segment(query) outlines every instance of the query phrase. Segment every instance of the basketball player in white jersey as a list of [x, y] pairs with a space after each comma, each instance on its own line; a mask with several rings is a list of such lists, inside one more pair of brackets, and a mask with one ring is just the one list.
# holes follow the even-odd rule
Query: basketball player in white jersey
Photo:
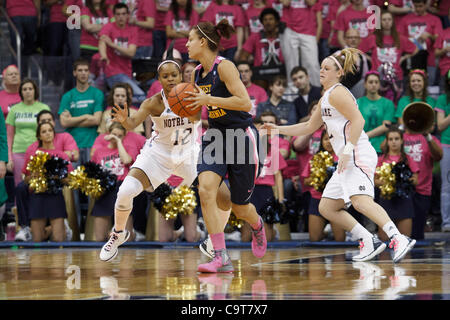
[[[153, 132], [151, 137], [147, 140], [119, 189], [115, 206], [115, 224], [108, 241], [101, 250], [100, 259], [104, 261], [110, 261], [117, 255], [119, 246], [128, 240], [129, 234], [125, 227], [129, 215], [132, 210], [133, 199], [144, 190], [151, 192], [164, 182], [173, 174], [183, 178], [182, 185], [190, 186], [197, 177], [197, 163], [200, 147], [198, 140], [198, 133], [202, 122], [180, 117], [172, 112], [166, 99], [171, 89], [181, 82], [182, 78], [180, 65], [172, 60], [165, 60], [157, 67], [158, 78], [163, 88], [161, 92], [144, 101], [136, 113], [129, 117], [127, 107], [114, 106], [112, 114], [114, 122], [119, 122], [128, 130], [132, 130], [144, 121], [150, 115], [153, 122]], [[225, 185], [221, 190], [228, 194], [229, 192]], [[217, 204], [222, 207], [219, 199]]]
[[335, 152], [339, 157], [337, 169], [325, 187], [319, 206], [319, 212], [328, 220], [340, 225], [345, 229], [360, 239], [360, 254], [353, 257], [353, 261], [369, 261], [386, 249], [386, 245], [361, 225], [344, 209], [351, 203], [355, 209], [369, 218], [385, 231], [391, 240], [389, 247], [393, 248], [393, 261], [398, 263], [414, 245], [416, 241], [400, 233], [383, 208], [374, 201], [374, 175], [377, 162], [377, 155], [366, 134], [363, 130], [364, 120], [358, 108], [356, 100], [347, 88], [340, 83], [343, 76], [349, 72], [354, 72], [354, 64], [357, 60], [359, 50], [348, 48], [341, 51], [339, 55], [326, 57], [322, 63], [320, 73], [320, 81], [325, 91], [319, 103], [320, 107], [313, 114], [308, 122], [287, 126], [276, 126], [265, 123], [264, 127], [269, 130], [278, 130], [280, 134], [295, 136], [311, 134], [324, 124]]

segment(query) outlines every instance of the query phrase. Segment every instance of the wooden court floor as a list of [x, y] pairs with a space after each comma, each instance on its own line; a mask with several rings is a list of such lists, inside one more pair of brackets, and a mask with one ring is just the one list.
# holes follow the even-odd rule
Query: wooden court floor
[[352, 263], [351, 256], [357, 253], [357, 248], [319, 248], [269, 249], [263, 259], [255, 259], [249, 249], [230, 249], [229, 251], [235, 270], [233, 274], [198, 274], [195, 267], [207, 259], [195, 248], [163, 249], [120, 248], [118, 257], [111, 262], [101, 262], [98, 258], [99, 248], [29, 249], [0, 249], [0, 300], [74, 300], [97, 299], [211, 300], [215, 299], [236, 300], [298, 300], [321, 299], [332, 300], [425, 299], [450, 300], [450, 247], [434, 247], [414, 248], [401, 263], [393, 265], [389, 251], [382, 252], [378, 260], [368, 263]]

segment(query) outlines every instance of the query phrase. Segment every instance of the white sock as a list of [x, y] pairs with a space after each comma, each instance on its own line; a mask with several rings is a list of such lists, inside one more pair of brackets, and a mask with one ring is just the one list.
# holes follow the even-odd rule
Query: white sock
[[363, 239], [365, 241], [372, 239], [373, 235], [365, 228], [361, 225], [362, 224], [357, 223], [350, 232], [356, 237], [359, 239]]
[[390, 222], [386, 223], [382, 228], [385, 233], [386, 233], [389, 238], [391, 238], [395, 235], [399, 235], [400, 233], [396, 226], [395, 225], [391, 220]]

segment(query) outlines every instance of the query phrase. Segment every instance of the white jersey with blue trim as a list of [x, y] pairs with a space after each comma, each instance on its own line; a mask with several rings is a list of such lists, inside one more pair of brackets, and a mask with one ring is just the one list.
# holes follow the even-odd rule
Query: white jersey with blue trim
[[[329, 96], [333, 89], [340, 85], [347, 89], [347, 90], [352, 97], [357, 107], [358, 106], [355, 98], [347, 88], [340, 83], [337, 83], [324, 92], [321, 103], [321, 114], [334, 151], [337, 155], [341, 154], [348, 140], [350, 125], [350, 121], [346, 118], [334, 107], [329, 103]], [[361, 150], [366, 148], [370, 149], [373, 148], [366, 133], [365, 133], [363, 129], [355, 147]]]
[[[152, 127], [153, 131], [149, 141], [150, 144], [158, 144], [173, 149], [177, 149], [179, 154], [183, 152], [181, 151], [191, 152], [192, 145], [199, 144], [197, 143], [201, 120], [194, 123], [190, 122], [187, 118], [180, 117], [171, 111], [163, 90], [161, 90], [161, 95], [165, 108], [159, 117], [152, 116], [151, 118], [153, 123]], [[179, 150], [184, 148], [187, 150]]]

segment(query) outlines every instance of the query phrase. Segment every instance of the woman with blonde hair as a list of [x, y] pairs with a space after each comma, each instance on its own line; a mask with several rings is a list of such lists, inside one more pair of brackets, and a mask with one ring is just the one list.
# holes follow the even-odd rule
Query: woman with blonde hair
[[324, 94], [319, 102], [320, 108], [315, 111], [307, 122], [289, 126], [276, 126], [269, 124], [264, 125], [267, 130], [279, 130], [279, 134], [294, 136], [311, 134], [324, 124], [334, 151], [338, 156], [338, 166], [325, 188], [319, 204], [319, 213], [331, 222], [339, 225], [351, 233], [360, 240], [360, 255], [353, 256], [352, 260], [357, 262], [372, 260], [386, 248], [386, 244], [373, 235], [353, 218], [345, 209], [351, 203], [355, 209], [376, 223], [387, 234], [391, 241], [389, 246], [393, 249], [393, 262], [399, 262], [414, 245], [416, 241], [401, 234], [384, 209], [374, 201], [374, 176], [377, 163], [377, 154], [364, 130], [364, 120], [358, 108], [356, 100], [349, 90], [339, 82], [346, 74], [354, 72], [354, 65], [358, 58], [359, 50], [352, 48], [346, 48], [337, 55], [332, 55], [324, 59], [321, 65], [320, 76], [320, 82], [324, 89]]

